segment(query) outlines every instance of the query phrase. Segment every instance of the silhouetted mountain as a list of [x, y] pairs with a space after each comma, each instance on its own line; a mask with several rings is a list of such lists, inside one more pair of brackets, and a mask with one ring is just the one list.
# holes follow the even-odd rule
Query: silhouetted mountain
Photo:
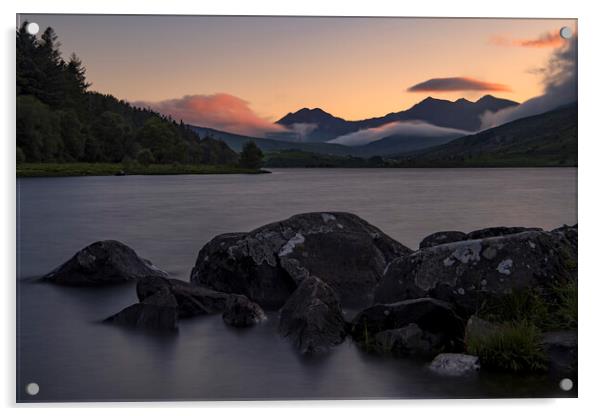
[[413, 120], [421, 120], [434, 125], [470, 131], [477, 131], [481, 124], [481, 115], [488, 110], [494, 112], [501, 109], [517, 105], [517, 102], [486, 95], [474, 103], [463, 98], [453, 101], [443, 100], [429, 97], [411, 107], [410, 109], [398, 112], [390, 113], [385, 116], [355, 121], [348, 121], [330, 114], [319, 108], [311, 109], [304, 108], [294, 113], [290, 113], [281, 119], [277, 123], [294, 129], [294, 125], [311, 125], [315, 128], [306, 136], [306, 141], [321, 142], [331, 140], [339, 136], [363, 129], [377, 127], [388, 123]]
[[560, 107], [552, 111], [518, 120], [472, 135], [459, 138], [442, 145], [398, 156], [399, 160], [404, 162], [406, 166], [577, 166], [577, 104]]
[[350, 130], [350, 122], [338, 117], [332, 115], [319, 108], [310, 109], [304, 108], [294, 113], [289, 113], [275, 123], [288, 127], [291, 131], [303, 125], [303, 129], [309, 132], [309, 141], [316, 142], [323, 142], [355, 130]]

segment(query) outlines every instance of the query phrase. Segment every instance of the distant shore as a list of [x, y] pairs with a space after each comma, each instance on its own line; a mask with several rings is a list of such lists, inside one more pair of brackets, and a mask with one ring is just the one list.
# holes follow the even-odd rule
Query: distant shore
[[191, 174], [253, 174], [270, 173], [269, 171], [261, 169], [247, 169], [234, 166], [224, 165], [195, 165], [173, 164], [153, 164], [145, 166], [139, 164], [128, 166], [118, 163], [19, 163], [16, 168], [16, 177], [56, 177], [79, 176], [104, 176], [137, 175], [168, 175]]

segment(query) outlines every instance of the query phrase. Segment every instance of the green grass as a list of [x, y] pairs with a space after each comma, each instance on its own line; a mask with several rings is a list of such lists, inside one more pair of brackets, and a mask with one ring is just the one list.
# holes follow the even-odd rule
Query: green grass
[[172, 164], [153, 164], [145, 166], [139, 164], [101, 163], [23, 163], [17, 165], [16, 174], [19, 177], [50, 177], [73, 176], [107, 176], [116, 175], [122, 171], [129, 175], [166, 175], [189, 174], [245, 174], [268, 173], [263, 170], [245, 169], [234, 166], [218, 165], [194, 165]]
[[482, 304], [477, 313], [478, 316], [489, 321], [498, 323], [527, 321], [544, 331], [573, 329], [577, 328], [577, 281], [569, 281], [561, 284], [557, 284], [545, 291], [536, 291], [531, 289], [515, 290], [510, 294], [497, 298], [490, 298]]
[[494, 334], [484, 337], [468, 339], [466, 347], [468, 353], [479, 357], [481, 364], [485, 367], [502, 370], [516, 372], [543, 371], [547, 369], [547, 360], [541, 342], [541, 332], [533, 323], [525, 321], [503, 324]]

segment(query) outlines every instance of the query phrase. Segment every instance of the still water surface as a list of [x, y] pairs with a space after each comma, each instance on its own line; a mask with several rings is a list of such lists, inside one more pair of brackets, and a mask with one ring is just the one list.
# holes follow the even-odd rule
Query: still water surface
[[[58, 287], [35, 282], [35, 278], [53, 269], [91, 241], [117, 238], [177, 278], [187, 280], [199, 249], [216, 234], [247, 230], [306, 211], [348, 211], [359, 215], [405, 245], [415, 249], [424, 235], [441, 230], [467, 231], [497, 225], [542, 227], [548, 229], [577, 222], [577, 169], [281, 169], [267, 175], [147, 176], [18, 179], [18, 356], [17, 393], [20, 401], [259, 399], [350, 398], [395, 398], [561, 396], [556, 381], [541, 377], [512, 377], [488, 373], [453, 381], [430, 373], [423, 362], [377, 357], [361, 352], [349, 340], [322, 357], [301, 357], [276, 333], [277, 315], [271, 313], [267, 322], [249, 330], [234, 330], [225, 326], [218, 315], [181, 321], [178, 335], [161, 336], [108, 326], [98, 322], [137, 300], [133, 285], [96, 289]], [[28, 382], [40, 384], [39, 395], [29, 398], [24, 389]]]

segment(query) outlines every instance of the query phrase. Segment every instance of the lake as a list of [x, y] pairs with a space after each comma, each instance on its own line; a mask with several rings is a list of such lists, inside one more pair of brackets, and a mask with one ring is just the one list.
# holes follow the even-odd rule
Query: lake
[[[179, 334], [162, 336], [110, 326], [99, 322], [136, 301], [135, 285], [101, 288], [68, 288], [39, 283], [35, 279], [70, 258], [77, 251], [96, 240], [113, 239], [122, 241], [176, 278], [187, 280], [199, 249], [216, 234], [248, 230], [307, 211], [347, 211], [357, 214], [407, 246], [416, 249], [422, 238], [433, 232], [445, 230], [469, 231], [490, 226], [527, 226], [548, 229], [577, 222], [577, 168], [514, 168], [510, 169], [275, 169], [268, 175], [206, 175], [45, 178], [18, 178], [17, 283], [17, 397], [19, 401], [94, 401], [234, 399], [430, 398], [447, 397], [537, 397], [575, 395], [561, 392], [556, 381], [543, 376], [518, 377], [485, 372], [453, 382], [430, 372], [422, 361], [378, 357], [362, 352], [349, 340], [322, 357], [301, 357], [286, 340], [276, 335], [277, 313], [270, 313], [267, 323], [243, 331], [225, 327], [219, 315], [180, 321]], [[31, 381], [40, 384], [40, 393], [30, 398], [23, 389]]]

